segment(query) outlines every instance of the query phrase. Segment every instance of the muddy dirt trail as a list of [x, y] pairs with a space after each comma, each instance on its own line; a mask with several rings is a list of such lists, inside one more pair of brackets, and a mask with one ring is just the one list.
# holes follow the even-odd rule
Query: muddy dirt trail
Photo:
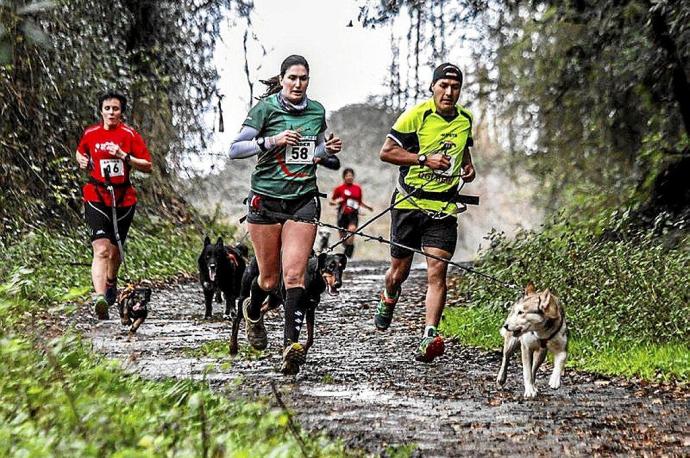
[[521, 369], [517, 358], [510, 368], [507, 386], [499, 391], [493, 382], [500, 362], [500, 352], [484, 352], [449, 341], [444, 356], [428, 366], [412, 359], [423, 327], [423, 270], [413, 270], [391, 327], [387, 332], [376, 331], [373, 325], [374, 301], [382, 283], [384, 266], [372, 263], [351, 263], [339, 298], [325, 295], [316, 315], [316, 340], [298, 377], [284, 377], [275, 371], [279, 367], [282, 338], [282, 317], [277, 310], [267, 316], [270, 345], [262, 354], [248, 352], [241, 328], [241, 355], [231, 360], [226, 354], [231, 325], [220, 318], [222, 307], [215, 304], [216, 319], [204, 322], [201, 290], [196, 282], [154, 292], [149, 318], [130, 342], [118, 319], [97, 323], [91, 318], [78, 324], [91, 339], [97, 350], [124, 363], [126, 368], [150, 378], [206, 378], [212, 388], [232, 396], [244, 395], [273, 397], [269, 382], [275, 381], [286, 404], [295, 411], [298, 421], [308, 430], [324, 432], [343, 439], [347, 445], [378, 455], [394, 444], [416, 444], [415, 456], [544, 455], [690, 455], [689, 419], [690, 393], [686, 386], [667, 389], [637, 383], [566, 371], [560, 391], [549, 390], [547, 383], [551, 367], [543, 366], [538, 378], [539, 398], [529, 401], [522, 400]]

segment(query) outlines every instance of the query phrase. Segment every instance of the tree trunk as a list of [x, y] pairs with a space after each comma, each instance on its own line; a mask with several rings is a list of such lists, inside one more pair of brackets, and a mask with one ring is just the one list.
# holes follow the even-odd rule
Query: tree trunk
[[684, 124], [686, 132], [690, 137], [690, 98], [687, 97], [690, 92], [690, 85], [681, 60], [679, 56], [677, 47], [669, 32], [669, 28], [666, 18], [660, 9], [658, 8], [652, 12], [651, 22], [654, 42], [662, 49], [666, 52], [668, 61], [672, 70], [672, 85], [674, 98], [678, 104]]

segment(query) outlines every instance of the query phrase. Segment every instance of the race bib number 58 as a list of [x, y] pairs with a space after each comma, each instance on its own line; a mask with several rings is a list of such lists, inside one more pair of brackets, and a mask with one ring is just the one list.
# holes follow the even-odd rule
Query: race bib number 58
[[120, 159], [101, 159], [100, 164], [101, 176], [105, 178], [106, 176], [115, 177], [124, 176], [124, 162]]
[[285, 161], [288, 164], [309, 164], [313, 163], [316, 142], [315, 138], [303, 137], [297, 145], [291, 146], [290, 145], [286, 146]]

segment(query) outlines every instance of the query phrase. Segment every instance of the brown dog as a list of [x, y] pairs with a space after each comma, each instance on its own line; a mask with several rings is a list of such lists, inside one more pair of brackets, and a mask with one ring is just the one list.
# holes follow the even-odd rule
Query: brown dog
[[148, 305], [151, 295], [151, 288], [147, 287], [136, 287], [133, 285], [129, 285], [120, 292], [118, 299], [118, 305], [122, 326], [130, 326], [129, 335], [132, 336], [148, 316]]
[[502, 386], [506, 380], [506, 371], [509, 359], [520, 344], [522, 352], [523, 376], [525, 389], [524, 398], [534, 398], [537, 394], [535, 383], [537, 371], [544, 360], [549, 350], [554, 354], [554, 369], [549, 382], [550, 388], [555, 389], [560, 388], [560, 381], [567, 356], [567, 328], [564, 311], [559, 299], [547, 289], [538, 293], [533, 283], [529, 282], [524, 291], [524, 296], [513, 305], [509, 315], [500, 331], [504, 338], [503, 355], [502, 363], [497, 378], [497, 384]]

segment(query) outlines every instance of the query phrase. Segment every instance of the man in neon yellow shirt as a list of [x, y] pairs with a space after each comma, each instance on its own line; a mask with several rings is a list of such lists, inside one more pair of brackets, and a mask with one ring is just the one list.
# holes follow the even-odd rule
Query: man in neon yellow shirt
[[[397, 201], [409, 194], [414, 196], [397, 204], [391, 212], [391, 239], [395, 242], [447, 259], [451, 258], [455, 250], [457, 237], [457, 206], [455, 201], [460, 181], [471, 182], [476, 176], [469, 149], [472, 145], [472, 117], [469, 111], [457, 104], [461, 90], [463, 77], [459, 67], [445, 62], [434, 70], [431, 86], [432, 97], [407, 110], [397, 119], [380, 152], [380, 160], [400, 166], [400, 174], [393, 200]], [[427, 281], [425, 329], [416, 359], [428, 363], [444, 353], [444, 341], [436, 332], [445, 304], [447, 263], [427, 257]], [[391, 324], [394, 308], [400, 296], [401, 286], [408, 276], [413, 256], [412, 251], [391, 246], [391, 265], [385, 275], [385, 285], [375, 316], [375, 324], [378, 330], [386, 330]]]

